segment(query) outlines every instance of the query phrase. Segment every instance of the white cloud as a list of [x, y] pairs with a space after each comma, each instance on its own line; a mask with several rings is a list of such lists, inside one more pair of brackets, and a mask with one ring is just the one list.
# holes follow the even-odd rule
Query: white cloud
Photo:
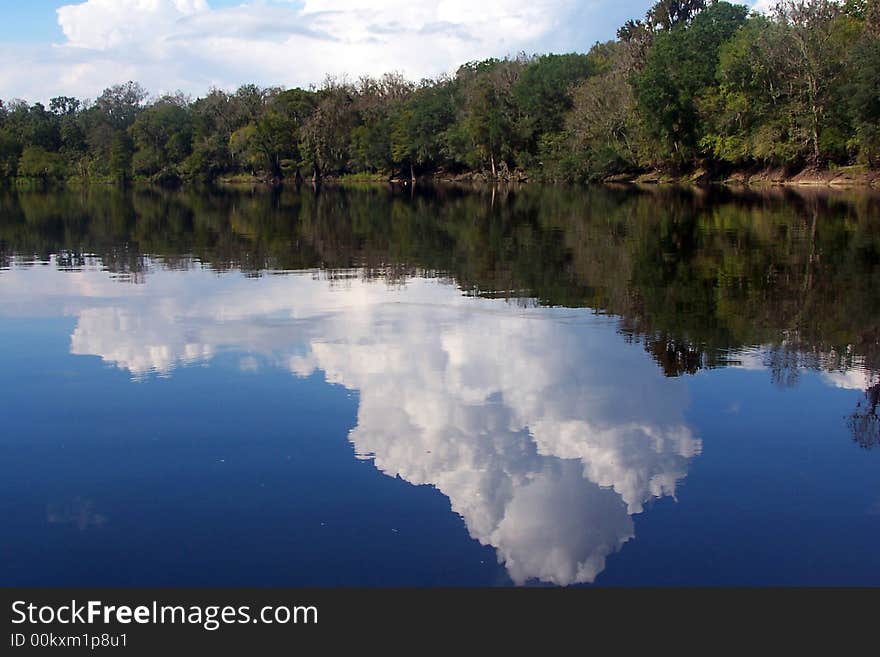
[[[64, 36], [63, 43], [42, 47], [0, 49], [5, 64], [0, 68], [0, 95], [44, 99], [60, 93], [93, 98], [110, 84], [136, 78], [154, 92], [182, 90], [200, 95], [213, 85], [232, 89], [245, 81], [268, 85], [301, 86], [320, 82], [326, 74], [377, 74], [397, 70], [415, 79], [451, 71], [465, 61], [526, 51], [586, 49], [592, 42], [584, 40], [584, 30], [573, 30], [572, 20], [593, 5], [571, 0], [485, 0], [479, 3], [463, 0], [306, 0], [302, 3], [250, 1], [234, 7], [213, 8], [207, 0], [88, 0], [58, 8], [57, 17]], [[586, 34], [597, 32], [586, 23]], [[605, 38], [613, 36], [613, 28], [608, 28]]]
[[756, 0], [752, 3], [751, 8], [754, 12], [765, 14], [770, 14], [775, 6], [779, 0]]
[[67, 46], [97, 50], [109, 50], [123, 45], [135, 43], [157, 44], [168, 34], [179, 33], [181, 20], [202, 12], [207, 12], [209, 8], [206, 0], [88, 0], [84, 3], [61, 6], [57, 11], [59, 24], [67, 40]]
[[856, 368], [844, 371], [836, 371], [822, 372], [822, 378], [828, 385], [843, 389], [864, 391], [878, 383], [877, 376], [862, 367], [856, 367]]

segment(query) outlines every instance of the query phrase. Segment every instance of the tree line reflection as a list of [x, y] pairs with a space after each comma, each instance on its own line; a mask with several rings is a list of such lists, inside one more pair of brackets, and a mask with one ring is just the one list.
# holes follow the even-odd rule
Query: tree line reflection
[[376, 187], [311, 190], [132, 190], [89, 188], [52, 192], [10, 192], [0, 195], [0, 264], [46, 262], [53, 256], [58, 267], [76, 270], [96, 255], [107, 270], [124, 281], [141, 282], [152, 267], [241, 270], [254, 277], [281, 271], [322, 269], [333, 281], [355, 276], [404, 285], [411, 277], [443, 277], [455, 282], [466, 294], [551, 306], [585, 307], [618, 317], [625, 339], [641, 343], [667, 376], [691, 374], [705, 368], [736, 364], [745, 348], [761, 345], [765, 365], [778, 385], [793, 385], [804, 367], [832, 372], [858, 368], [867, 372], [865, 398], [847, 421], [857, 442], [867, 447], [880, 441], [877, 373], [880, 369], [880, 224], [880, 197], [869, 193], [783, 190], [750, 191], [614, 187], [432, 188], [413, 191]]

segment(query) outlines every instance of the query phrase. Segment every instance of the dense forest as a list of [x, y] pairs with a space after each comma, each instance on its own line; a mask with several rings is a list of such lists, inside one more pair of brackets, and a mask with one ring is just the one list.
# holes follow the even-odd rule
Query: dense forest
[[615, 40], [597, 44], [587, 53], [523, 56], [466, 63], [453, 75], [414, 83], [395, 73], [355, 81], [327, 79], [318, 89], [242, 87], [232, 93], [216, 89], [194, 100], [181, 93], [153, 98], [136, 82], [109, 87], [93, 102], [58, 96], [45, 105], [21, 100], [0, 101], [0, 178], [10, 181], [153, 182], [211, 181], [246, 176], [274, 182], [345, 175], [398, 177], [476, 173], [486, 178], [508, 180], [590, 181], [647, 171], [697, 172], [720, 177], [735, 171], [781, 168], [790, 171], [857, 165], [876, 167], [880, 161], [880, 0], [781, 0], [769, 14], [752, 13], [744, 6], [710, 0], [659, 0], [642, 20], [631, 20], [619, 29]]

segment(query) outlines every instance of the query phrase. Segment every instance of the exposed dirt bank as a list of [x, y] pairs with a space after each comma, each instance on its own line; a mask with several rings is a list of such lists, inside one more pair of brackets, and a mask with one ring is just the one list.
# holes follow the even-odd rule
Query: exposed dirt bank
[[667, 173], [654, 171], [633, 175], [624, 175], [609, 177], [605, 182], [629, 182], [641, 184], [685, 183], [690, 184], [707, 184], [718, 183], [732, 185], [757, 186], [787, 186], [872, 187], [880, 187], [880, 171], [869, 169], [863, 166], [849, 166], [830, 169], [822, 169], [810, 168], [799, 171], [792, 171], [781, 168], [769, 168], [756, 171], [738, 171], [722, 176], [714, 176], [705, 171], [699, 170], [683, 175], [672, 175]]
[[[651, 171], [633, 174], [618, 174], [606, 177], [602, 182], [609, 183], [630, 183], [642, 185], [661, 184], [688, 184], [692, 185], [721, 184], [736, 186], [776, 186], [859, 187], [880, 188], [880, 171], [861, 166], [849, 166], [830, 169], [820, 169], [810, 168], [799, 171], [793, 171], [782, 168], [769, 168], [751, 171], [737, 171], [723, 175], [711, 174], [703, 169], [684, 174], [676, 174], [660, 171]], [[527, 183], [534, 181], [526, 172], [511, 171], [495, 177], [483, 172], [449, 173], [443, 171], [417, 177], [424, 181], [464, 184]], [[335, 184], [390, 183], [404, 185], [412, 184], [409, 178], [390, 177], [382, 174], [358, 174], [360, 175], [326, 176], [321, 182]], [[268, 183], [256, 177], [242, 175], [218, 180], [221, 184], [244, 185], [259, 185]], [[304, 183], [312, 183], [307, 179]]]

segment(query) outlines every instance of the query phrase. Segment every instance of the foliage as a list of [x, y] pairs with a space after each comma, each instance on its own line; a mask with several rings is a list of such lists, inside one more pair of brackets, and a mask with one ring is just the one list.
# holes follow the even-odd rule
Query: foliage
[[869, 23], [862, 36], [852, 49], [849, 60], [849, 70], [854, 71], [849, 86], [845, 93], [855, 129], [853, 139], [861, 159], [866, 163], [876, 166], [880, 163], [880, 2], [874, 1], [874, 23]]
[[328, 78], [320, 88], [284, 89], [245, 85], [233, 92], [214, 89], [195, 101], [181, 94], [153, 98], [135, 81], [109, 87], [92, 103], [65, 96], [54, 97], [47, 105], [16, 100], [0, 102], [0, 178], [147, 180], [164, 184], [250, 176], [274, 183], [310, 177], [354, 175], [415, 177], [420, 174], [478, 172], [493, 178], [587, 181], [654, 168], [680, 170], [880, 164], [880, 3], [876, 0], [780, 0], [768, 15], [749, 13], [745, 6], [709, 0], [658, 0], [642, 19], [626, 21], [613, 41], [597, 44], [588, 52], [491, 59], [463, 64], [453, 76], [411, 83], [397, 73], [352, 81]]
[[19, 176], [28, 177], [45, 181], [57, 180], [63, 177], [64, 171], [63, 161], [58, 153], [48, 151], [40, 146], [28, 146], [24, 150], [20, 158], [17, 169]]
[[745, 20], [748, 10], [743, 6], [720, 2], [699, 13], [686, 27], [679, 24], [655, 38], [643, 70], [634, 78], [638, 107], [651, 136], [657, 139], [660, 149], [656, 154], [662, 160], [680, 164], [691, 162], [699, 155], [698, 148], [702, 130], [698, 112], [699, 100], [714, 82], [719, 50], [724, 43], [732, 37]]

